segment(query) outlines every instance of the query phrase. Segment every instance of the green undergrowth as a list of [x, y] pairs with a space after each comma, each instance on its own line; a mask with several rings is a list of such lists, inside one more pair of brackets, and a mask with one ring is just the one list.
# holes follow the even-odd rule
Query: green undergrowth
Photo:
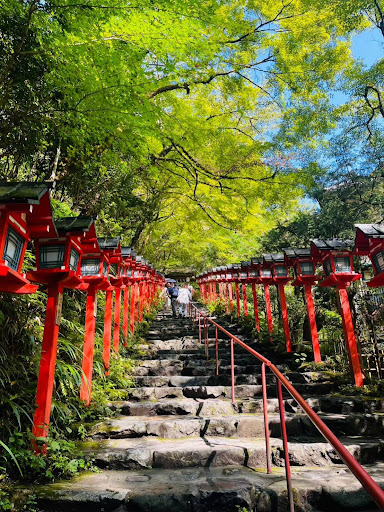
[[[64, 294], [62, 319], [60, 328], [54, 390], [52, 404], [50, 435], [47, 441], [47, 455], [34, 455], [31, 450], [32, 436], [31, 432], [45, 314], [46, 294], [40, 291], [30, 296], [2, 294], [0, 298], [0, 487], [12, 482], [45, 482], [73, 476], [81, 471], [92, 469], [92, 462], [84, 458], [76, 443], [86, 437], [88, 424], [117, 413], [107, 406], [110, 401], [125, 399], [127, 389], [134, 386], [132, 375], [140, 352], [137, 348], [148, 331], [151, 320], [156, 314], [156, 310], [145, 315], [143, 323], [137, 327], [135, 335], [128, 339], [127, 348], [120, 339], [119, 355], [111, 354], [110, 374], [105, 376], [102, 358], [104, 307], [105, 294], [98, 292], [98, 308], [95, 344], [93, 379], [91, 404], [88, 408], [79, 400], [79, 392], [81, 380], [82, 351], [84, 336], [85, 295], [78, 291], [66, 290]], [[7, 510], [6, 499], [0, 498], [0, 510]]]

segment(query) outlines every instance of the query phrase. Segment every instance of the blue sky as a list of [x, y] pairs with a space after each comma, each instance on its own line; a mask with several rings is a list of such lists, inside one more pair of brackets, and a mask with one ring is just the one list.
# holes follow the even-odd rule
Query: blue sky
[[384, 49], [383, 47], [384, 39], [381, 33], [378, 29], [372, 29], [364, 32], [354, 37], [352, 46], [353, 54], [356, 58], [361, 58], [367, 66], [370, 66], [379, 59], [384, 57]]

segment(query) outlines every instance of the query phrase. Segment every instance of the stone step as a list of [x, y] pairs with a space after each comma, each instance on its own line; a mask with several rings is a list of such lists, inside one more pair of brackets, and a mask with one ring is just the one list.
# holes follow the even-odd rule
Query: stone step
[[[172, 386], [179, 387], [202, 386], [231, 386], [231, 375], [218, 375], [220, 376], [213, 375], [209, 376], [203, 375], [205, 376], [139, 376], [135, 377], [135, 384], [141, 387], [159, 387]], [[261, 377], [254, 375], [237, 375], [235, 378], [235, 384], [240, 385], [252, 385], [261, 383]]]
[[[191, 385], [231, 385], [231, 366], [221, 366], [219, 369], [219, 375], [216, 375], [216, 364], [207, 364], [203, 366], [183, 366], [179, 363], [172, 365], [164, 365], [156, 367], [137, 367], [134, 373], [136, 384], [140, 386], [155, 386], [174, 385], [167, 377], [173, 377], [173, 382], [179, 377], [181, 382], [191, 383]], [[234, 370], [237, 384], [256, 384], [261, 383], [260, 367], [252, 365], [244, 366], [235, 365]], [[293, 383], [317, 383], [329, 381], [330, 376], [329, 372], [290, 372], [285, 375], [288, 380]], [[275, 380], [273, 374], [267, 374], [267, 382]], [[193, 379], [196, 379], [196, 383], [192, 384]], [[181, 386], [184, 384], [177, 384]]]
[[[237, 439], [221, 437], [205, 436], [204, 438], [192, 437], [168, 440], [145, 437], [138, 439], [109, 439], [83, 443], [81, 447], [97, 466], [103, 469], [144, 469], [148, 468], [179, 469], [193, 467], [215, 467], [229, 465], [246, 466], [257, 470], [261, 470], [266, 467], [265, 442], [262, 438], [245, 438]], [[303, 442], [292, 440], [289, 444], [289, 454], [291, 465], [295, 467], [303, 466], [324, 467], [343, 463], [332, 446], [325, 442], [317, 440]], [[383, 459], [383, 440], [377, 440], [354, 438], [341, 438], [343, 443], [354, 457], [363, 463], [372, 463]], [[272, 465], [276, 467], [284, 467], [284, 454], [281, 440], [276, 438], [270, 439]]]
[[[286, 486], [284, 468], [276, 468], [270, 476], [263, 472], [256, 472], [246, 467], [227, 466], [223, 467], [207, 467], [178, 470], [150, 469], [135, 471], [126, 471], [105, 470], [99, 473], [91, 473], [75, 478], [72, 482], [65, 481], [38, 487], [36, 491], [38, 508], [46, 512], [104, 512], [108, 511], [183, 512], [211, 512], [215, 511], [234, 512], [241, 510], [256, 510], [262, 512], [283, 512], [287, 511]], [[377, 510], [366, 492], [348, 469], [342, 466], [333, 468], [292, 468], [292, 482], [297, 510], [319, 512], [339, 512], [357, 510], [364, 512]], [[383, 486], [384, 476], [383, 464], [377, 463], [366, 467], [367, 471]]]
[[[224, 397], [231, 397], [231, 387], [227, 386], [200, 386], [170, 387], [165, 386], [161, 387], [150, 387], [132, 388], [127, 391], [127, 400], [139, 401], [156, 400], [164, 398], [193, 398], [202, 399]], [[322, 395], [330, 393], [335, 387], [334, 383], [323, 382], [325, 383], [305, 384], [296, 384], [295, 389], [302, 395]], [[235, 398], [253, 398], [262, 396], [262, 385], [235, 385]], [[276, 397], [276, 389], [275, 385], [267, 385], [268, 397]], [[284, 397], [289, 395], [283, 390]]]
[[[152, 436], [169, 439], [175, 439], [190, 436], [202, 436], [249, 437], [264, 437], [264, 419], [262, 413], [255, 413], [251, 415], [244, 413], [234, 414], [233, 410], [227, 415], [226, 411], [221, 414], [202, 416], [200, 410], [200, 416], [185, 415], [181, 416], [124, 416], [99, 423], [92, 428], [90, 435], [94, 438], [109, 438], [113, 439]], [[336, 436], [369, 436], [378, 437], [382, 435], [384, 419], [381, 415], [375, 415], [320, 413], [320, 417]], [[305, 414], [293, 413], [286, 413], [286, 424], [288, 436], [299, 437], [318, 437], [318, 432], [316, 428]], [[280, 437], [280, 416], [275, 413], [269, 413], [269, 429], [271, 436]], [[206, 414], [210, 410], [206, 408]]]
[[[127, 401], [113, 402], [109, 404], [112, 410], [118, 410], [122, 414], [130, 416], [183, 415], [204, 416], [208, 415], [213, 416], [222, 414], [249, 413], [263, 412], [263, 399], [237, 399], [233, 406], [230, 399], [208, 399], [204, 400], [183, 398], [167, 400], [133, 402]], [[325, 397], [305, 397], [307, 402], [316, 412], [349, 414], [354, 413], [369, 413], [382, 412], [384, 407], [384, 399], [364, 399], [356, 398]], [[285, 411], [290, 412], [303, 412], [293, 398], [284, 399]], [[269, 398], [268, 403], [268, 412], [279, 412], [277, 398]]]

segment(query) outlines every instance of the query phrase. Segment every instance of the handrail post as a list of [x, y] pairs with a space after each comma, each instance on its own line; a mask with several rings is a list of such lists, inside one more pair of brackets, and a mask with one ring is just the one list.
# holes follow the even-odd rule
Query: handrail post
[[266, 454], [267, 470], [267, 474], [271, 473], [271, 467], [270, 444], [269, 424], [268, 415], [268, 404], [267, 393], [266, 376], [266, 372], [265, 363], [262, 363], [261, 371], [262, 375], [262, 380], [263, 402], [264, 423], [265, 435]]
[[231, 338], [231, 394], [232, 404], [235, 404], [235, 384], [234, 365], [234, 340], [235, 339]]
[[218, 377], [219, 373], [219, 357], [218, 348], [218, 329], [216, 325], [215, 339], [216, 345], [216, 374]]
[[276, 381], [279, 406], [280, 420], [281, 431], [282, 437], [284, 454], [285, 464], [285, 469], [287, 484], [287, 489], [289, 505], [289, 512], [294, 512], [294, 506], [292, 485], [291, 476], [291, 471], [289, 459], [288, 444], [285, 416], [281, 382], [277, 377]]

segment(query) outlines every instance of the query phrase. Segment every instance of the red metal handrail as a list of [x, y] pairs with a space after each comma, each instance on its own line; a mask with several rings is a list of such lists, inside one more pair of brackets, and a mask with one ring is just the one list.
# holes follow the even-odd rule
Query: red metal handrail
[[384, 511], [384, 492], [320, 418], [294, 387], [272, 362], [225, 329], [190, 303], [190, 316], [199, 324], [199, 339], [201, 343], [201, 319], [204, 318], [204, 340], [207, 351], [208, 339], [208, 327], [209, 323], [216, 327], [216, 371], [218, 375], [218, 330], [227, 335], [231, 342], [231, 394], [233, 404], [235, 399], [234, 390], [234, 343], [238, 344], [262, 362], [262, 378], [265, 431], [266, 439], [267, 472], [271, 472], [270, 465], [269, 438], [267, 403], [267, 391], [265, 373], [266, 366], [270, 369], [277, 379], [277, 392], [280, 412], [281, 426], [286, 467], [287, 487], [290, 506], [290, 512], [294, 511], [293, 495], [292, 490], [287, 438], [285, 425], [284, 402], [283, 404], [281, 385], [283, 385], [288, 392], [299, 405], [322, 435], [332, 446], [353, 474], [357, 478], [380, 509]]

